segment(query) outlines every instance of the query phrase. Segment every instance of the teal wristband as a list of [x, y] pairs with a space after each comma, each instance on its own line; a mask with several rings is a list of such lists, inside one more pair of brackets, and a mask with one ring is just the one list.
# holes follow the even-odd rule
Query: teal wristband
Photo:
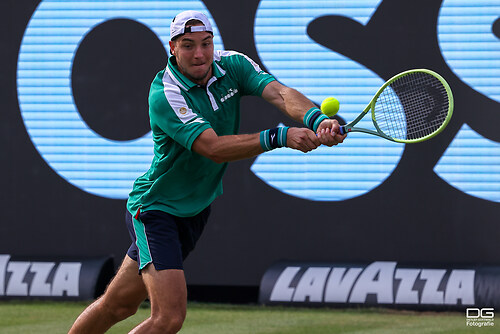
[[277, 128], [265, 130], [260, 133], [260, 144], [264, 151], [269, 151], [281, 147], [286, 147], [288, 127], [277, 127]]
[[309, 109], [304, 116], [303, 122], [307, 127], [315, 132], [316, 132], [319, 125], [323, 120], [328, 119], [329, 119], [329, 117], [323, 114], [318, 108], [314, 107], [310, 109]]
[[319, 125], [323, 120], [328, 119], [330, 118], [322, 113], [315, 121], [313, 125], [312, 131], [317, 132], [317, 127], [318, 129]]
[[286, 147], [287, 141], [287, 134], [289, 127], [278, 127], [278, 147]]
[[270, 144], [269, 135], [270, 130], [265, 130], [260, 133], [260, 144], [264, 151], [269, 151], [273, 149]]

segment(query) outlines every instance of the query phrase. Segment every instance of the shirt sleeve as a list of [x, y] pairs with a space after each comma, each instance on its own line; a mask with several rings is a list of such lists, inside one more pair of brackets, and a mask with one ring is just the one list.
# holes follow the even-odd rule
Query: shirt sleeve
[[243, 91], [243, 95], [252, 95], [261, 96], [264, 89], [269, 83], [275, 80], [275, 77], [262, 70], [259, 65], [246, 55], [239, 53], [234, 53], [231, 57], [231, 65], [235, 68], [237, 77], [238, 77], [240, 83], [240, 87]]
[[164, 91], [159, 91], [151, 95], [149, 101], [149, 110], [151, 127], [153, 131], [154, 135], [158, 135], [165, 134], [190, 151], [195, 139], [205, 130], [211, 128], [210, 123], [188, 106], [185, 100], [181, 94], [178, 87], [173, 86], [171, 87], [165, 87]]

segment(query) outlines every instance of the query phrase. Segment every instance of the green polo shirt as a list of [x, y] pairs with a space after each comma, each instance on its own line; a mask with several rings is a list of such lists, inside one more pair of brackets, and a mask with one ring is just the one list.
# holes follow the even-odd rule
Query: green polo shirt
[[127, 203], [128, 209], [133, 216], [139, 207], [143, 210], [160, 210], [176, 216], [187, 217], [196, 215], [209, 205], [218, 196], [222, 194], [222, 178], [228, 163], [218, 164], [192, 151], [191, 147], [195, 139], [206, 129], [211, 128], [220, 136], [237, 134], [239, 129], [240, 98], [245, 95], [261, 95], [265, 86], [276, 78], [260, 70], [258, 65], [245, 55], [231, 51], [216, 51], [214, 55], [213, 76], [204, 87], [195, 84], [179, 72], [174, 57], [170, 57], [167, 67], [156, 75], [151, 86], [149, 96], [149, 112], [154, 144], [154, 156], [150, 169], [135, 181]]

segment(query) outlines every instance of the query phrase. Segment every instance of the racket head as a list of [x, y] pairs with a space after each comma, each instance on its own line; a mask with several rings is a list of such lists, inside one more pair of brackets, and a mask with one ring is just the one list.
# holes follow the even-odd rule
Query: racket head
[[370, 104], [372, 119], [377, 130], [384, 138], [403, 143], [418, 143], [432, 138], [444, 130], [451, 118], [454, 108], [452, 91], [445, 79], [437, 73], [427, 69], [414, 69], [397, 74], [386, 82], [376, 93]]

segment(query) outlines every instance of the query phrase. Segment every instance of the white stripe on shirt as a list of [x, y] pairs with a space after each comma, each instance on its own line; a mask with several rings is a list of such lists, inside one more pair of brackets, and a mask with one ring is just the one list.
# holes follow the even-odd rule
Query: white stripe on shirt
[[167, 100], [169, 104], [172, 108], [179, 119], [184, 123], [186, 123], [196, 117], [198, 116], [189, 108], [185, 99], [182, 95], [179, 87], [174, 81], [167, 71], [165, 71], [162, 81], [164, 88], [164, 93]]

